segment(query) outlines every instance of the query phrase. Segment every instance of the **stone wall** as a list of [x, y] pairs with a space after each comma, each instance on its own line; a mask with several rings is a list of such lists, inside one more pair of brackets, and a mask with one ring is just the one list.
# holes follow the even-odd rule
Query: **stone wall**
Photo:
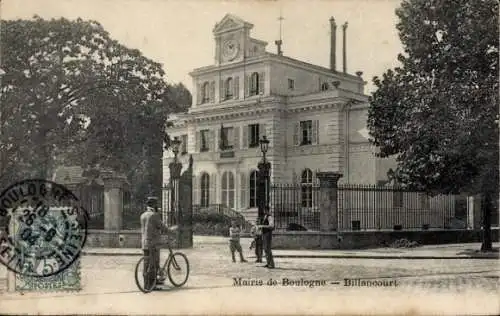
[[[477, 230], [432, 230], [428, 231], [385, 231], [373, 232], [346, 232], [342, 233], [328, 232], [278, 232], [273, 235], [273, 249], [360, 249], [384, 247], [399, 239], [405, 238], [411, 241], [415, 241], [422, 245], [479, 242], [481, 241], [481, 231]], [[492, 232], [494, 242], [499, 242], [499, 230], [495, 228]]]
[[[277, 232], [273, 234], [273, 249], [362, 249], [382, 247], [388, 245], [397, 240], [405, 238], [411, 241], [415, 241], [422, 245], [477, 242], [481, 242], [481, 231], [477, 230], [430, 230], [428, 231], [395, 231], [363, 232], [346, 232], [342, 233], [328, 232]], [[141, 233], [137, 230], [114, 232], [110, 232], [102, 230], [90, 230], [85, 247], [92, 248], [106, 248], [110, 247], [119, 248], [141, 248]], [[499, 242], [499, 229], [492, 229], [493, 242]], [[175, 238], [173, 238], [172, 246], [176, 245]], [[162, 240], [166, 241], [166, 236], [164, 235]]]

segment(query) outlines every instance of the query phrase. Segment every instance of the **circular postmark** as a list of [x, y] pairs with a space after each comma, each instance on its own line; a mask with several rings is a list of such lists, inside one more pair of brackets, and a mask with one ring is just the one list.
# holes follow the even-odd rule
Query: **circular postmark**
[[26, 276], [45, 277], [57, 274], [70, 266], [78, 257], [85, 243], [87, 235], [87, 214], [84, 208], [80, 206], [79, 200], [72, 192], [61, 185], [51, 181], [36, 179], [28, 179], [16, 183], [10, 186], [0, 194], [0, 224], [0, 230], [4, 232], [0, 239], [0, 260], [9, 270]]

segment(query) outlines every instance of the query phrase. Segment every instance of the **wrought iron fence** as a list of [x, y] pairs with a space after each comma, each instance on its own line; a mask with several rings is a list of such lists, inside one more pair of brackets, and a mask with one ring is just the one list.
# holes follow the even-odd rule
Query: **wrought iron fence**
[[[455, 195], [444, 195], [430, 196], [423, 192], [414, 192], [396, 187], [368, 185], [339, 185], [338, 190], [338, 227], [340, 231], [359, 230], [411, 230], [415, 229], [450, 228], [450, 224], [455, 217]], [[466, 222], [454, 221], [455, 228], [466, 228]]]
[[[422, 192], [414, 192], [396, 187], [369, 185], [339, 185], [337, 193], [337, 226], [339, 231], [366, 230], [398, 230], [466, 228], [466, 222], [456, 217], [456, 195], [446, 195], [430, 196]], [[275, 220], [275, 227], [279, 230], [303, 230], [316, 231], [320, 230], [320, 186], [316, 184], [272, 184], [271, 189], [271, 197], [270, 204]]]
[[178, 224], [178, 214], [179, 206], [178, 208], [179, 194], [179, 190], [176, 190], [176, 188], [179, 184], [179, 180], [172, 180], [170, 184], [165, 184], [162, 189], [162, 221], [169, 226], [176, 225]]
[[315, 184], [271, 184], [270, 201], [270, 205], [271, 211], [274, 217], [275, 225], [276, 230], [320, 230], [319, 187], [319, 185]]

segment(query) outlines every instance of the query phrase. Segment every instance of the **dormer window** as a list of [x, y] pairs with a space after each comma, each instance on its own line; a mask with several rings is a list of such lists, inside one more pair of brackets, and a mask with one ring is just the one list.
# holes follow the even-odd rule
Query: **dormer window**
[[260, 94], [259, 93], [259, 75], [257, 72], [253, 72], [250, 79], [250, 94], [251, 96]]
[[233, 79], [234, 78], [230, 77], [226, 80], [225, 85], [225, 99], [231, 99], [233, 96], [234, 87], [233, 86]]
[[204, 82], [203, 86], [202, 87], [202, 103], [208, 103], [210, 99], [209, 91], [210, 92], [209, 82]]

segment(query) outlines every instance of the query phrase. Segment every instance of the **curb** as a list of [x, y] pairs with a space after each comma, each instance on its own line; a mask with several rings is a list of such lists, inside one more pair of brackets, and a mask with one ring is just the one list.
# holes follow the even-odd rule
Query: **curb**
[[[499, 260], [499, 256], [390, 256], [368, 255], [281, 255], [277, 254], [272, 257], [277, 258], [290, 258], [317, 259], [387, 259], [392, 260], [396, 259], [409, 260], [429, 260], [431, 259], [438, 260], [483, 259], [495, 260]], [[88, 256], [142, 256], [142, 254], [137, 252], [125, 252], [115, 253], [111, 252], [107, 253], [106, 252], [90, 251], [82, 251], [81, 255]]]

